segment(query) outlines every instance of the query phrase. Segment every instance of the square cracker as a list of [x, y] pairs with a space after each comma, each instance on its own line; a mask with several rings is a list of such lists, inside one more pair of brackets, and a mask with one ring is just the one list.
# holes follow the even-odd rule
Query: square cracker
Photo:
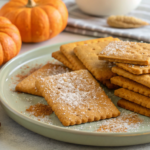
[[113, 72], [119, 75], [132, 80], [137, 82], [150, 88], [150, 74], [136, 75], [135, 75], [120, 68], [116, 66], [112, 68], [112, 72]]
[[118, 101], [117, 105], [125, 109], [138, 113], [142, 115], [144, 115], [150, 117], [150, 109], [143, 107], [137, 104], [131, 102], [124, 99], [122, 99]]
[[16, 85], [16, 91], [22, 92], [35, 95], [42, 96], [40, 92], [36, 89], [35, 85], [35, 81], [38, 79], [39, 79], [49, 76], [63, 73], [71, 71], [66, 67], [61, 65], [51, 64], [50, 63], [45, 65], [44, 66], [31, 74]]
[[116, 63], [117, 66], [133, 74], [137, 74], [138, 75], [143, 74], [150, 73], [150, 65], [146, 66], [135, 65], [129, 64], [120, 63]]
[[117, 62], [133, 64], [144, 65], [149, 65], [150, 63], [150, 44], [142, 43], [131, 42], [119, 41], [114, 41], [116, 42], [112, 42], [106, 45], [104, 49], [99, 53], [99, 59], [103, 60], [107, 60], [111, 62]]
[[72, 70], [75, 70], [74, 66], [70, 63], [61, 51], [57, 51], [52, 53], [52, 57], [63, 63], [63, 64]]
[[106, 41], [112, 41], [116, 39], [117, 41], [117, 38], [109, 37], [105, 38], [94, 39], [85, 41], [76, 42], [63, 45], [60, 47], [60, 51], [64, 54], [69, 61], [74, 66], [75, 70], [85, 69], [85, 66], [83, 64], [77, 57], [74, 53], [73, 50], [76, 46], [88, 44], [101, 42]]
[[149, 108], [150, 108], [150, 98], [140, 94], [134, 92], [123, 88], [121, 88], [116, 90], [115, 89], [114, 95], [118, 96], [119, 97], [135, 103], [144, 107]]
[[38, 89], [42, 94], [42, 95], [55, 113], [64, 126], [66, 126], [90, 122], [113, 117], [117, 117], [121, 113], [119, 111], [111, 101], [100, 86], [99, 84], [87, 70], [78, 70], [80, 71], [75, 71], [54, 76], [50, 76], [46, 78], [40, 79], [36, 81], [36, 86]]
[[[99, 60], [97, 54], [102, 51], [102, 50], [105, 45], [110, 43], [110, 41], [106, 41], [108, 42], [102, 42], [91, 44], [84, 45], [78, 46], [74, 48], [74, 52], [76, 55], [81, 61], [85, 66], [93, 75], [98, 80], [101, 82], [103, 82], [103, 80], [109, 79], [115, 75], [111, 70], [111, 68], [115, 65], [111, 62], [110, 62], [103, 60]], [[114, 39], [113, 39], [111, 40], [116, 40]]]
[[143, 85], [129, 79], [121, 76], [116, 76], [111, 78], [111, 83], [115, 85], [118, 85], [119, 86], [127, 89], [141, 94], [146, 96], [150, 97], [150, 88], [147, 87]]

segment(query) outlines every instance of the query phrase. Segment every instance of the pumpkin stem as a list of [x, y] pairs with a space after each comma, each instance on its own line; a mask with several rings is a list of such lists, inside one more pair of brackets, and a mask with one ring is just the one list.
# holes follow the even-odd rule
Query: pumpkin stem
[[31, 7], [29, 8], [36, 6], [36, 2], [35, 4], [34, 0], [28, 0], [28, 2], [26, 6], [27, 7]]

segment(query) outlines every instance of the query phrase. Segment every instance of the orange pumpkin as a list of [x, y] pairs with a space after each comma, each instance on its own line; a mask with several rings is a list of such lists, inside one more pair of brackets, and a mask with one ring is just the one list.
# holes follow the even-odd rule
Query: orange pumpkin
[[18, 30], [7, 18], [1, 17], [0, 18], [0, 65], [4, 64], [5, 63], [10, 60], [10, 59], [14, 57], [19, 53], [21, 46], [22, 43], [19, 31]]
[[60, 33], [66, 26], [68, 17], [68, 12], [66, 7], [64, 3], [60, 0], [35, 0], [35, 2], [32, 0], [11, 0], [1, 8], [0, 12], [0, 16], [3, 16], [7, 18], [19, 29], [21, 36], [23, 42], [39, 42], [44, 41], [53, 37]]

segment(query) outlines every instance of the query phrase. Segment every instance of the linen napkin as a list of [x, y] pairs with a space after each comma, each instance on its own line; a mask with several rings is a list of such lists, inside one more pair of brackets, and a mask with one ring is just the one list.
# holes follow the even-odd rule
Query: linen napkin
[[[65, 28], [65, 32], [66, 31], [79, 34], [92, 36], [97, 37], [103, 37], [110, 36], [119, 37], [119, 38], [128, 40], [128, 39], [137, 41], [150, 42], [150, 25], [138, 28], [126, 29], [122, 29], [109, 27], [106, 21], [108, 17], [104, 17], [88, 15], [82, 12], [78, 7], [75, 2], [75, 0], [64, 0], [64, 2], [66, 5], [68, 9], [69, 13], [69, 17], [67, 27]], [[137, 6], [139, 7], [128, 14], [125, 15], [132, 16], [133, 16], [141, 19], [149, 23], [150, 23], [150, 0], [143, 0], [139, 6]]]

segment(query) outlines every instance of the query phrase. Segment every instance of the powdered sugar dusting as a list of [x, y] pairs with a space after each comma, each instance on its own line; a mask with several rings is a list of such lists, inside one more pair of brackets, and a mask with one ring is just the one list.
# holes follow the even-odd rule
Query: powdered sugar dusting
[[133, 64], [129, 65], [127, 66], [133, 68], [134, 68], [135, 65], [131, 65]]
[[37, 79], [45, 77], [52, 75], [62, 74], [63, 73], [71, 71], [67, 68], [61, 65], [49, 64], [45, 65], [45, 66], [40, 69], [42, 70], [37, 71], [35, 75], [34, 73], [33, 76], [34, 80]]
[[118, 55], [123, 56], [125, 54], [131, 54], [131, 49], [133, 49], [133, 47], [136, 47], [136, 43], [132, 42], [125, 41], [127, 42], [123, 41], [112, 41], [114, 42], [110, 42], [100, 53], [100, 54], [109, 56], [110, 55]]
[[149, 66], [140, 66], [140, 68], [147, 68], [145, 67], [149, 68]]
[[126, 64], [128, 67], [133, 68], [149, 68], [149, 66], [142, 66], [130, 64]]
[[131, 132], [138, 130], [142, 123], [143, 123], [143, 119], [139, 118], [138, 114], [134, 113], [126, 113], [126, 111], [122, 111], [120, 116], [119, 116], [116, 118], [110, 119], [108, 120], [104, 120], [97, 131], [100, 132], [128, 132], [133, 131]]
[[[96, 83], [89, 79], [85, 72], [81, 73], [82, 74], [77, 74], [73, 72], [69, 73], [71, 74], [66, 74], [60, 77], [61, 76], [54, 76], [51, 78], [49, 78], [49, 82], [51, 83], [50, 87], [53, 89], [55, 89], [55, 92], [52, 93], [50, 92], [51, 97], [57, 102], [64, 104], [65, 103], [71, 106], [75, 106], [76, 107], [80, 105], [85, 104], [85, 101], [88, 97], [88, 99], [92, 99], [92, 100], [97, 98], [96, 96], [96, 92], [102, 90], [100, 86], [96, 90]], [[55, 99], [55, 98], [57, 95], [57, 99]], [[84, 77], [83, 79], [83, 75], [84, 73]]]

